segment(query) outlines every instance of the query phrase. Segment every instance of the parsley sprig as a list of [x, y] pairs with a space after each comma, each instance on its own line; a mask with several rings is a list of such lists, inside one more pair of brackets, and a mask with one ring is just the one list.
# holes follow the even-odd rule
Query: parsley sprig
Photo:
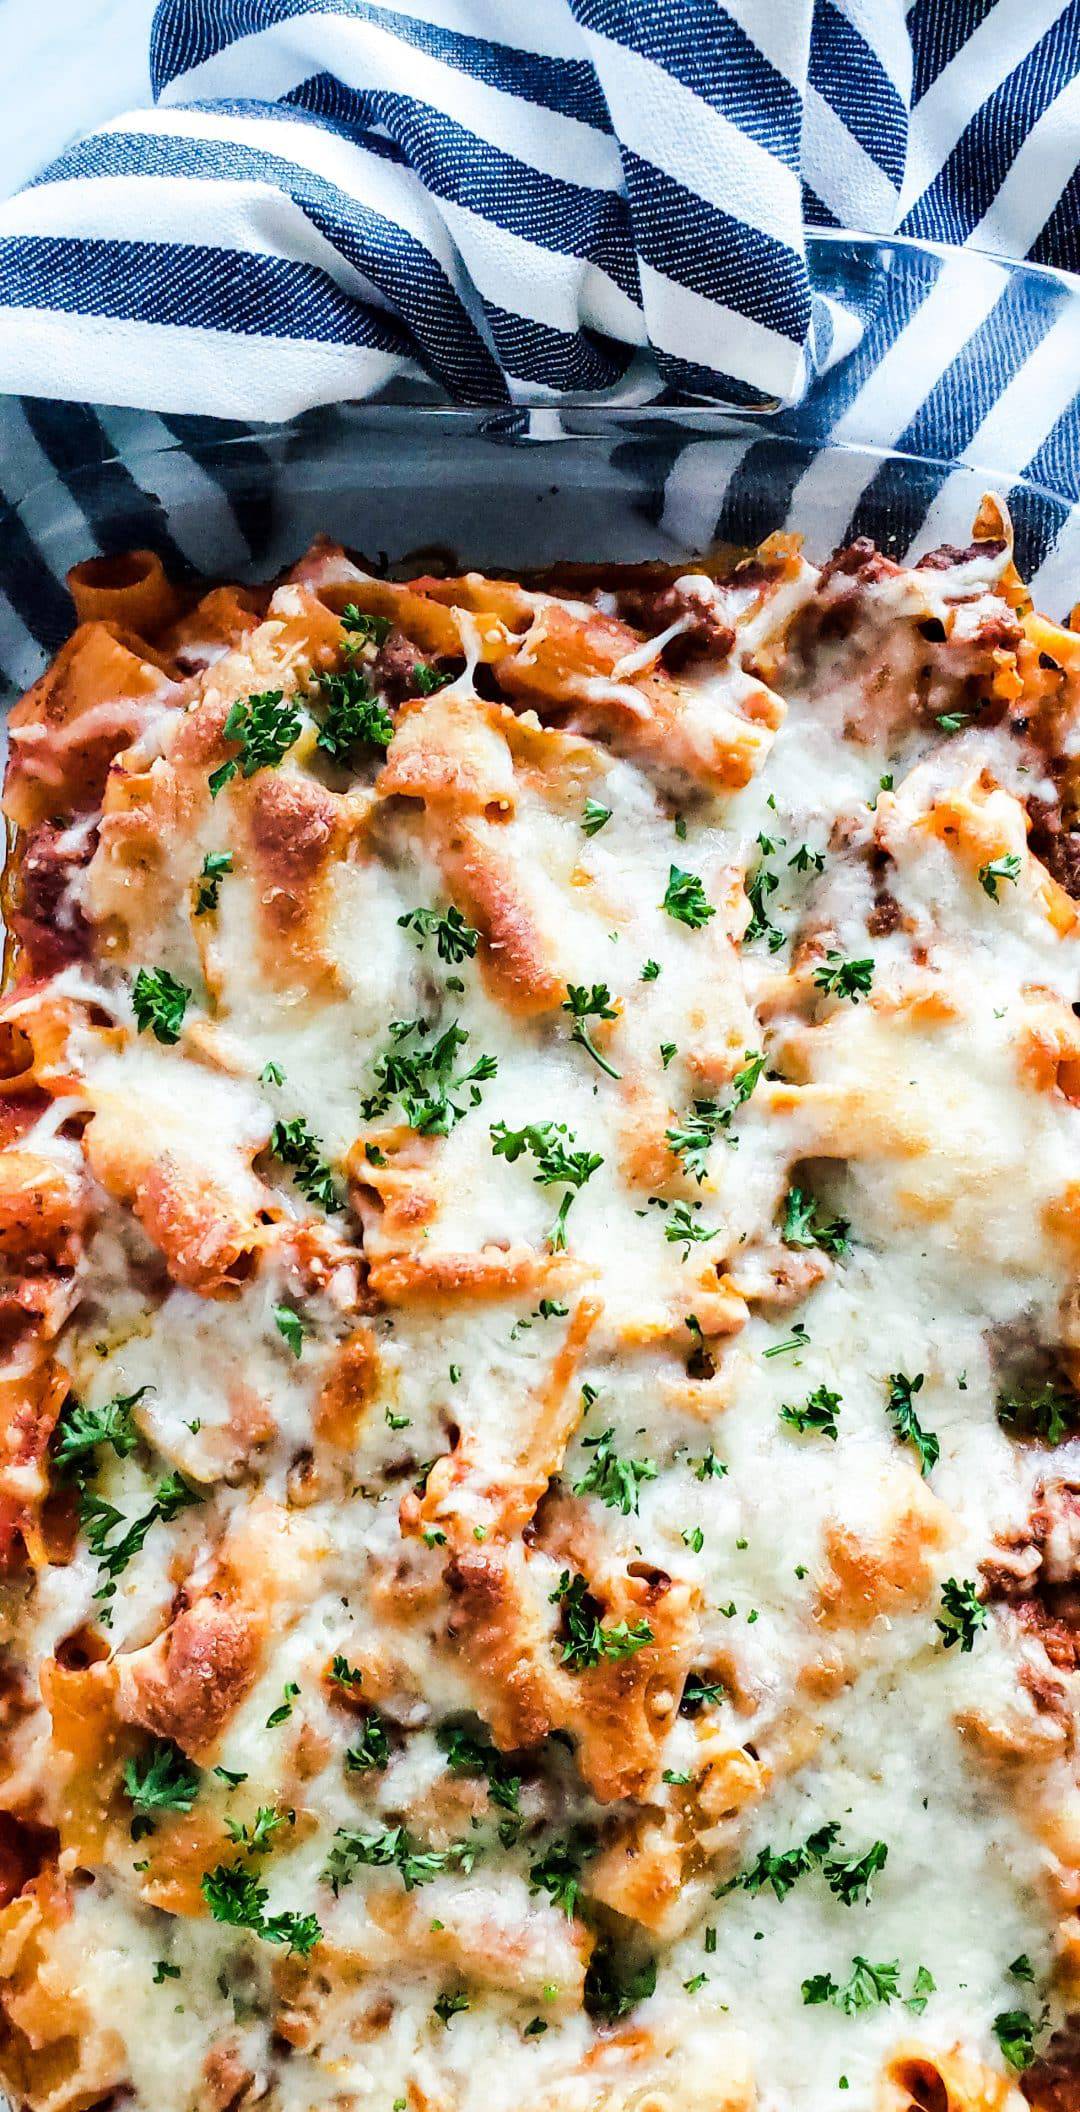
[[595, 1842], [579, 1828], [568, 1837], [552, 1842], [540, 1857], [531, 1864], [529, 1871], [530, 1891], [544, 1892], [555, 1906], [563, 1911], [569, 1920], [573, 1918], [579, 1899], [584, 1861], [595, 1852]]
[[234, 861], [232, 852], [217, 853], [208, 853], [204, 858], [202, 869], [197, 881], [194, 914], [199, 917], [217, 910], [222, 878], [232, 872]]
[[[183, 1509], [202, 1501], [200, 1494], [189, 1487], [181, 1474], [174, 1472], [159, 1483], [154, 1501], [146, 1512], [128, 1522], [117, 1508], [93, 1491], [84, 1490], [80, 1502], [80, 1522], [90, 1548], [103, 1574], [103, 1581], [92, 1597], [102, 1603], [101, 1622], [106, 1627], [111, 1625], [111, 1601], [115, 1598], [118, 1579], [134, 1557], [141, 1552], [150, 1531], [157, 1522], [171, 1522]], [[114, 1540], [110, 1537], [118, 1528], [122, 1529]]]
[[478, 931], [467, 924], [456, 906], [451, 905], [445, 913], [420, 906], [397, 919], [399, 927], [415, 933], [417, 947], [422, 948], [426, 939], [434, 937], [438, 958], [453, 966], [475, 956], [480, 935]]
[[153, 1831], [153, 1815], [165, 1811], [190, 1813], [201, 1786], [201, 1775], [182, 1752], [171, 1740], [155, 1740], [147, 1752], [127, 1758], [123, 1772], [123, 1787], [136, 1812], [131, 1831], [133, 1840]]
[[593, 1596], [583, 1575], [564, 1570], [548, 1602], [560, 1605], [562, 1614], [561, 1663], [576, 1672], [596, 1666], [604, 1659], [617, 1661], [630, 1656], [654, 1641], [653, 1631], [644, 1618], [630, 1627], [625, 1620], [604, 1627], [600, 1602]]
[[743, 943], [750, 944], [765, 938], [770, 953], [776, 953], [785, 943], [785, 933], [771, 922], [766, 905], [780, 886], [779, 876], [762, 864], [744, 881], [745, 891], [751, 907], [751, 915], [743, 935]]
[[720, 1228], [710, 1228], [695, 1218], [689, 1206], [684, 1203], [675, 1203], [670, 1209], [665, 1221], [664, 1230], [665, 1240], [669, 1243], [683, 1246], [682, 1261], [688, 1260], [691, 1245], [708, 1243], [719, 1236]]
[[921, 1372], [912, 1378], [901, 1372], [894, 1372], [888, 1378], [889, 1393], [887, 1409], [899, 1442], [911, 1444], [917, 1455], [922, 1476], [927, 1477], [940, 1458], [940, 1442], [935, 1433], [922, 1427], [914, 1403], [914, 1398], [923, 1388], [924, 1376]]
[[785, 1201], [785, 1214], [781, 1237], [786, 1244], [799, 1248], [817, 1247], [839, 1259], [851, 1253], [850, 1224], [843, 1218], [825, 1219], [819, 1216], [821, 1206], [817, 1199], [796, 1186], [788, 1192]]
[[385, 1770], [390, 1760], [390, 1744], [385, 1720], [376, 1708], [370, 1706], [364, 1714], [360, 1738], [345, 1752], [345, 1765], [347, 1773], [361, 1773]]
[[674, 919], [693, 929], [701, 928], [716, 915], [716, 909], [707, 899], [700, 877], [671, 863], [665, 892], [660, 906]]
[[1075, 1433], [1080, 1419], [1080, 1399], [1047, 1380], [1038, 1386], [1017, 1387], [999, 1394], [997, 1404], [998, 1419], [1012, 1436], [1039, 1440], [1053, 1446]]
[[811, 1393], [801, 1405], [782, 1404], [779, 1411], [780, 1420], [800, 1433], [815, 1432], [835, 1442], [838, 1437], [837, 1416], [843, 1397], [822, 1384]]
[[815, 968], [813, 978], [814, 985], [826, 994], [849, 1000], [856, 1005], [871, 990], [874, 972], [874, 962], [872, 958], [845, 959], [836, 949], [830, 949], [826, 954], [825, 961]]
[[850, 1973], [846, 1981], [839, 1983], [828, 1972], [810, 1977], [802, 1982], [802, 2000], [807, 2005], [828, 2003], [850, 2016], [880, 2004], [889, 2004], [900, 1995], [898, 1961], [874, 1963], [858, 1953], [853, 1959]]
[[533, 1177], [536, 1184], [548, 1186], [564, 1185], [566, 1190], [560, 1202], [554, 1224], [548, 1236], [553, 1251], [562, 1251], [566, 1246], [566, 1219], [575, 1196], [604, 1162], [602, 1155], [579, 1148], [574, 1134], [564, 1124], [547, 1121], [528, 1125], [512, 1132], [503, 1121], [490, 1126], [493, 1154], [514, 1163], [527, 1151], [534, 1159], [538, 1169]]
[[239, 771], [248, 780], [261, 769], [277, 767], [302, 732], [302, 717], [294, 702], [284, 700], [282, 690], [272, 690], [233, 701], [223, 728], [223, 738], [240, 744], [240, 756], [226, 762], [209, 776], [209, 789], [214, 800]]
[[247, 1929], [268, 1943], [288, 1946], [289, 1953], [307, 1956], [321, 1940], [323, 1932], [316, 1916], [289, 1911], [267, 1916], [268, 1890], [259, 1883], [256, 1873], [239, 1865], [220, 1865], [202, 1876], [201, 1891], [212, 1917], [220, 1923]]
[[178, 981], [166, 968], [148, 970], [140, 969], [135, 978], [132, 990], [132, 1001], [138, 1032], [144, 1032], [149, 1028], [158, 1042], [164, 1045], [175, 1045], [179, 1040], [188, 1003], [192, 995], [191, 989]]
[[1020, 2072], [1032, 2065], [1036, 2054], [1036, 2039], [1048, 2022], [1048, 2012], [1044, 2009], [1039, 2018], [1033, 2018], [1026, 2012], [1015, 2010], [998, 2013], [993, 2020], [993, 2029], [1003, 2056], [1012, 2068]]
[[988, 1615], [986, 1607], [979, 1599], [975, 1581], [950, 1578], [943, 1583], [941, 1590], [942, 1616], [936, 1619], [935, 1625], [943, 1637], [943, 1646], [946, 1650], [958, 1645], [963, 1655], [973, 1650], [977, 1632], [987, 1625]]
[[428, 1045], [423, 1039], [429, 1029], [423, 1020], [391, 1022], [391, 1046], [376, 1057], [373, 1066], [377, 1089], [360, 1101], [365, 1122], [386, 1114], [394, 1101], [399, 1102], [407, 1125], [421, 1135], [447, 1135], [472, 1107], [481, 1104], [479, 1085], [497, 1075], [497, 1059], [482, 1054], [470, 1068], [458, 1073], [456, 1061], [470, 1037], [454, 1020]]
[[489, 1741], [475, 1736], [458, 1725], [443, 1725], [436, 1731], [437, 1741], [445, 1756], [448, 1768], [452, 1773], [486, 1777], [491, 1803], [514, 1815], [518, 1815], [522, 1779], [506, 1759]]
[[610, 1077], [618, 1080], [622, 1075], [595, 1046], [587, 1024], [590, 1019], [609, 1021], [618, 1017], [617, 1009], [611, 1005], [611, 993], [608, 985], [600, 983], [590, 986], [567, 984], [567, 998], [560, 1009], [571, 1014], [574, 1022], [570, 1037], [572, 1042], [584, 1048], [595, 1063]]
[[330, 1168], [322, 1156], [322, 1143], [301, 1116], [286, 1122], [276, 1121], [271, 1131], [268, 1148], [277, 1159], [291, 1170], [297, 1187], [307, 1200], [316, 1203], [329, 1213], [340, 1211], [342, 1207]]
[[393, 722], [384, 704], [373, 688], [366, 674], [358, 666], [346, 666], [342, 671], [320, 673], [315, 701], [325, 709], [315, 745], [339, 764], [348, 764], [357, 748], [362, 745], [385, 751], [393, 737]]
[[1003, 882], [1017, 883], [1021, 872], [1021, 860], [1018, 854], [1010, 853], [981, 865], [978, 872], [979, 883], [990, 899], [995, 902], [999, 901], [999, 885]]
[[583, 1447], [592, 1450], [593, 1455], [583, 1476], [572, 1485], [574, 1494], [596, 1494], [608, 1506], [627, 1516], [638, 1513], [640, 1485], [657, 1477], [657, 1467], [651, 1460], [623, 1458], [614, 1447], [614, 1427], [597, 1436], [583, 1438]]
[[351, 1883], [357, 1866], [397, 1868], [407, 1893], [429, 1882], [447, 1870], [458, 1869], [469, 1874], [480, 1851], [475, 1842], [456, 1842], [443, 1851], [426, 1848], [416, 1843], [402, 1825], [392, 1829], [369, 1833], [347, 1828], [338, 1828], [324, 1874], [335, 1895]]
[[665, 1138], [671, 1151], [682, 1160], [684, 1170], [699, 1184], [706, 1178], [709, 1149], [718, 1134], [727, 1133], [729, 1142], [736, 1142], [730, 1131], [735, 1114], [750, 1098], [765, 1068], [765, 1054], [747, 1049], [744, 1053], [744, 1064], [733, 1075], [731, 1100], [723, 1104], [711, 1099], [694, 1100], [692, 1112], [682, 1122], [665, 1130]]
[[132, 1412], [150, 1389], [144, 1385], [128, 1396], [115, 1396], [97, 1408], [87, 1407], [70, 1394], [60, 1412], [53, 1439], [53, 1457], [56, 1467], [65, 1474], [82, 1479], [94, 1469], [98, 1448], [108, 1444], [119, 1459], [128, 1458], [136, 1448], [140, 1436]]

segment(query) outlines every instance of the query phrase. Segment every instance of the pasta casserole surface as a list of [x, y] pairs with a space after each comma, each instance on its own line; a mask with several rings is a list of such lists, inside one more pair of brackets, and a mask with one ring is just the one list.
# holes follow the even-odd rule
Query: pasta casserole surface
[[0, 1278], [5, 1356], [0, 1434], [0, 2071], [17, 2112], [240, 2112], [1019, 2112], [1080, 2104], [1080, 1820], [1075, 1757], [1080, 1621], [1080, 832], [1080, 636], [1036, 615], [1013, 565], [1008, 519], [986, 501], [971, 545], [901, 566], [859, 541], [818, 569], [783, 535], [726, 568], [568, 570], [527, 586], [474, 573], [391, 582], [320, 542], [273, 588], [179, 591], [145, 552], [75, 568], [76, 632], [10, 718], [9, 970], [0, 1018]]

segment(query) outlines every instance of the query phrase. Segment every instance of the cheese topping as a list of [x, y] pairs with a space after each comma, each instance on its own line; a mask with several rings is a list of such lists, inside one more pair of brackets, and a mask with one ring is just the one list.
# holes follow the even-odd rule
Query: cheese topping
[[11, 919], [18, 950], [5, 1010], [0, 1222], [8, 1358], [0, 1449], [4, 1725], [0, 1774], [1, 2072], [16, 2107], [389, 2112], [941, 2110], [1056, 2105], [1078, 1999], [1076, 1724], [1080, 1539], [1080, 1050], [1074, 761], [1080, 645], [1031, 612], [998, 519], [977, 544], [902, 568], [860, 543], [818, 571], [783, 537], [726, 575], [620, 576], [588, 601], [482, 578], [381, 581], [319, 544], [274, 593], [218, 590], [192, 608], [139, 556], [93, 576], [93, 614], [16, 712], [5, 807], [20, 832]]

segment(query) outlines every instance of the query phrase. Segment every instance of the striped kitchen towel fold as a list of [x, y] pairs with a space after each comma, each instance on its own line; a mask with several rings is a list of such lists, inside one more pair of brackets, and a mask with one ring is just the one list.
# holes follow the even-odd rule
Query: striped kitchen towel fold
[[796, 403], [811, 376], [852, 348], [859, 320], [836, 309], [808, 271], [804, 224], [898, 231], [1004, 251], [1073, 269], [1080, 265], [1080, 0], [727, 0], [160, 0], [151, 37], [154, 107], [116, 119], [79, 142], [0, 209], [0, 390], [250, 419], [283, 417], [318, 403], [375, 394], [391, 381], [425, 382], [462, 403], [647, 401], [664, 392], [756, 408]]

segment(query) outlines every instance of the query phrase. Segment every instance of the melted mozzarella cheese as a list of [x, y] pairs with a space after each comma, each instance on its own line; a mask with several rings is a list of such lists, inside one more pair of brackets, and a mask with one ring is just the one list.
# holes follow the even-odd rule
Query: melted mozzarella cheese
[[[916, 721], [866, 718], [890, 629], [994, 598], [994, 582], [970, 565], [885, 583], [858, 654], [792, 655], [776, 679], [788, 713], [749, 787], [689, 807], [680, 833], [642, 764], [596, 752], [608, 822], [589, 838], [562, 802], [537, 795], [516, 897], [561, 985], [604, 985], [618, 1016], [590, 1025], [617, 1078], [591, 1060], [564, 1005], [514, 1013], [477, 955], [448, 965], [401, 920], [449, 898], [418, 801], [332, 868], [314, 956], [273, 949], [261, 873], [225, 878], [209, 950], [216, 1003], [199, 986], [177, 1051], [138, 1037], [116, 972], [91, 985], [125, 1032], [72, 1037], [81, 1109], [125, 1108], [146, 1149], [231, 1183], [249, 1207], [357, 1250], [461, 1265], [527, 1251], [546, 1270], [566, 1195], [563, 1287], [351, 1302], [273, 1256], [221, 1301], [163, 1281], [152, 1237], [101, 1192], [63, 1355], [85, 1404], [136, 1395], [137, 1450], [97, 1460], [94, 1487], [130, 1523], [175, 1469], [201, 1500], [153, 1526], [119, 1579], [102, 1648], [125, 1660], [221, 1583], [262, 1502], [297, 1525], [293, 1555], [248, 1581], [271, 1609], [256, 1669], [200, 1765], [201, 1867], [234, 1862], [265, 1889], [264, 1914], [317, 1913], [322, 1940], [305, 1963], [205, 1915], [153, 1906], [157, 1842], [112, 1849], [49, 1942], [50, 1961], [80, 2015], [115, 2034], [133, 2104], [179, 2112], [221, 2052], [284, 2112], [425, 2102], [463, 2112], [653, 2103], [756, 2102], [767, 2112], [876, 2107], [882, 2066], [901, 2038], [1003, 2069], [994, 2018], [1025, 2005], [1062, 2014], [1045, 1778], [1029, 1792], [1022, 1757], [1006, 1782], [974, 1726], [1031, 1711], [1013, 1617], [992, 1612], [969, 1648], [945, 1648], [943, 1585], [978, 1578], [998, 1538], [1023, 1535], [1048, 1459], [1006, 1433], [995, 1413], [1003, 1338], [1053, 1352], [1076, 1267], [1065, 1194], [1080, 1186], [1080, 1114], [1025, 1074], [1021, 1039], [1036, 989], [1072, 1003], [1077, 943], [1007, 883], [996, 900], [925, 820], [978, 767], [1017, 791], [1010, 732], [982, 726], [951, 744]], [[677, 1670], [713, 1684], [705, 1708], [673, 1709], [641, 1795], [603, 1803], [576, 1767], [580, 1725], [471, 1771], [447, 1766], [447, 1725], [486, 1741], [494, 1641], [456, 1640], [468, 1557], [497, 1596], [507, 1544], [530, 1579], [513, 1677], [537, 1660], [568, 1682], [563, 1579], [612, 1576], [685, 1597], [691, 1642]], [[395, 1021], [431, 1039], [455, 1022], [466, 1034], [456, 1069], [494, 1059], [440, 1134], [405, 1136], [417, 1205], [405, 1223], [366, 1187], [402, 1146], [402, 1100], [365, 1119]], [[46, 1568], [18, 1633], [31, 1678], [99, 1611], [100, 1568], [83, 1538], [69, 1567]], [[701, 730], [761, 687], [755, 664], [815, 592], [805, 566], [768, 613], [749, 619], [734, 667], [691, 671], [689, 713]], [[348, 1204], [327, 1225], [268, 1147], [274, 1121], [306, 1123]], [[589, 1949], [614, 1937], [627, 1975], [646, 1958], [624, 2045], [580, 1994]], [[324, 1440], [317, 1409], [356, 1328], [369, 1330], [374, 1379], [346, 1443]], [[794, 1185], [851, 1229], [835, 1253], [782, 1241], [786, 1196]], [[805, 1864], [782, 1897], [747, 1874], [830, 1826], [833, 1846]], [[700, 877], [716, 916], [694, 929], [663, 907], [672, 866]], [[830, 948], [873, 969], [857, 1004], [820, 991], [813, 973]], [[450, 1529], [416, 1523], [433, 1463], [461, 1462]], [[866, 850], [876, 830], [901, 921], [870, 932]], [[829, 1855], [855, 1857], [883, 1847], [869, 1893], [845, 1905], [827, 1879]], [[939, 1451], [926, 1476], [890, 1409], [899, 1373]], [[696, 1109], [715, 1122], [696, 1180], [663, 1144]], [[536, 1134], [601, 1160], [578, 1185], [544, 1173]], [[43, 1815], [58, 1813], [41, 1720], [22, 1746]], [[742, 875], [777, 874], [762, 901], [780, 942], [747, 936]], [[557, 1846], [577, 1860], [580, 1897], [551, 1898], [535, 1868]], [[645, 707], [633, 652], [586, 699]], [[281, 1822], [266, 1855], [236, 1849], [236, 1828], [272, 1807]], [[741, 596], [689, 575], [680, 588], [737, 621]], [[193, 973], [191, 948], [168, 955], [174, 905], [163, 905], [156, 963]], [[545, 1486], [521, 1527], [498, 1519], [532, 1474]], [[381, 1763], [355, 1757], [372, 1706], [389, 1742]], [[33, 1147], [70, 1166], [74, 1145], [43, 1117]], [[874, 1965], [877, 1988], [841, 1999], [859, 1958]], [[583, 1300], [593, 1323], [556, 1386]], [[736, 1074], [760, 1052], [765, 1072], [740, 1103]], [[1021, 1953], [1031, 1958], [1039, 1999], [1008, 1974]], [[635, 1867], [658, 1868], [635, 1923]], [[282, 763], [283, 781], [319, 772], [309, 753]], [[327, 1880], [340, 1839], [368, 1842]], [[282, 1304], [303, 1320], [299, 1352], [281, 1323]], [[338, 1658], [360, 1668], [350, 1688], [327, 1673]], [[459, 694], [473, 695], [475, 625]], [[1053, 1467], [1078, 1472], [1075, 1440]], [[604, 1483], [605, 1446], [624, 1474]]]

